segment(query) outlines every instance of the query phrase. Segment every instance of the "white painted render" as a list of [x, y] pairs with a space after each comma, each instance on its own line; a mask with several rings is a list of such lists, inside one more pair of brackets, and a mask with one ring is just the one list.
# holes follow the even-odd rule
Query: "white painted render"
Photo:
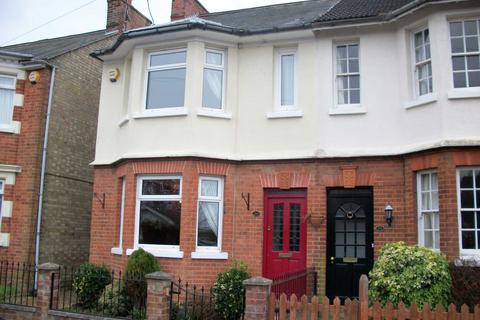
[[[424, 9], [393, 23], [358, 27], [246, 37], [218, 35], [209, 31], [193, 30], [134, 39], [125, 41], [114, 54], [105, 57], [100, 104], [95, 165], [110, 164], [125, 158], [192, 156], [239, 160], [311, 158], [392, 155], [445, 146], [480, 145], [480, 88], [465, 90], [453, 90], [448, 19], [480, 17], [480, 8], [454, 9], [454, 5]], [[185, 107], [154, 114], [144, 111], [147, 54], [158, 50], [187, 47], [187, 67], [185, 101]], [[334, 44], [346, 41], [357, 41], [360, 45], [361, 107], [366, 112], [355, 114], [336, 114], [334, 94]], [[226, 74], [227, 79], [225, 113], [201, 113], [204, 47], [227, 49]], [[275, 53], [278, 48], [297, 48], [297, 99], [299, 110], [283, 114], [275, 110]], [[420, 100], [414, 98], [411, 31], [427, 24], [430, 30], [434, 93]], [[120, 79], [113, 83], [108, 80], [108, 71], [113, 68], [120, 68]]]

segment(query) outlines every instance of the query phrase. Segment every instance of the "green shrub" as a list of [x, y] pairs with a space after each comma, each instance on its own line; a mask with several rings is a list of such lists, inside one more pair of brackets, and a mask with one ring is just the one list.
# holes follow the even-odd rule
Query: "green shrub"
[[451, 285], [451, 279], [448, 267], [448, 262], [445, 256], [426, 248], [415, 246], [408, 246], [402, 242], [386, 244], [381, 250], [379, 257], [369, 275], [370, 279], [370, 289], [369, 291], [370, 301], [379, 300], [384, 306], [389, 300], [396, 306], [401, 300], [408, 306], [415, 302], [420, 308], [426, 303], [434, 306], [439, 303], [445, 306], [448, 304]]
[[111, 283], [111, 277], [108, 271], [105, 267], [87, 263], [81, 265], [79, 269], [75, 273], [73, 279], [73, 288], [77, 297], [77, 302], [79, 306], [88, 309], [95, 308], [98, 304], [98, 300], [106, 286]]
[[239, 264], [235, 263], [231, 268], [224, 272], [219, 274], [213, 287], [213, 291], [215, 299], [215, 308], [217, 315], [220, 319], [225, 319], [232, 320], [239, 319], [243, 310], [243, 281], [249, 278], [246, 265], [242, 263]]
[[0, 302], [2, 302], [6, 301], [7, 297], [12, 296], [15, 294], [16, 290], [17, 290], [15, 286], [11, 285], [0, 285]]
[[145, 275], [153, 272], [160, 271], [160, 267], [156, 257], [140, 248], [134, 252], [132, 254], [128, 259], [125, 271], [125, 293], [132, 304], [133, 307], [142, 307], [146, 300], [147, 291], [147, 287], [145, 279]]

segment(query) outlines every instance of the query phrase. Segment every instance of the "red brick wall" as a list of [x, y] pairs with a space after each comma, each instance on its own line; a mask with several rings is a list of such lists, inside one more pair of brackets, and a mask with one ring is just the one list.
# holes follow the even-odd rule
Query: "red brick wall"
[[[458, 256], [457, 211], [456, 207], [455, 166], [480, 164], [480, 149], [446, 149], [403, 156], [393, 157], [292, 161], [232, 162], [196, 159], [150, 160], [125, 161], [117, 166], [95, 168], [94, 191], [99, 195], [106, 193], [106, 204], [103, 210], [100, 201], [94, 199], [92, 215], [91, 250], [90, 260], [95, 263], [103, 263], [118, 269], [124, 266], [126, 259], [125, 250], [133, 247], [136, 192], [136, 176], [143, 174], [181, 174], [183, 186], [180, 248], [184, 253], [184, 259], [159, 258], [164, 271], [173, 273], [185, 280], [192, 280], [197, 284], [211, 285], [217, 274], [237, 260], [246, 262], [252, 275], [262, 275], [263, 239], [263, 204], [264, 188], [274, 187], [286, 179], [291, 186], [307, 188], [308, 213], [325, 220], [318, 228], [308, 223], [307, 234], [307, 266], [313, 266], [319, 269], [320, 294], [324, 289], [326, 257], [326, 191], [328, 187], [343, 187], [342, 167], [352, 165], [356, 167], [356, 186], [372, 186], [374, 191], [374, 227], [383, 226], [385, 231], [374, 230], [375, 254], [387, 242], [403, 240], [411, 244], [417, 243], [417, 220], [415, 186], [416, 176], [414, 171], [437, 168], [440, 182], [441, 250], [451, 258]], [[229, 260], [201, 260], [191, 259], [191, 254], [195, 249], [195, 243], [198, 178], [199, 174], [225, 175], [225, 195], [223, 241], [223, 251], [229, 252]], [[111, 248], [117, 245], [118, 234], [119, 198], [120, 186], [117, 179], [122, 176], [126, 176], [126, 194], [124, 230], [123, 257], [115, 256], [110, 253]], [[384, 206], [390, 203], [394, 209], [394, 221], [392, 227], [388, 227], [384, 219]], [[251, 199], [250, 212], [246, 207], [240, 195], [249, 191]], [[258, 218], [251, 214], [256, 210], [262, 213]]]
[[112, 31], [117, 30], [121, 32], [131, 29], [148, 26], [152, 22], [147, 18], [140, 12], [131, 5], [132, 0], [108, 0], [107, 17], [107, 23], [106, 25], [107, 31]]
[[13, 201], [13, 208], [12, 217], [2, 219], [2, 232], [10, 234], [10, 247], [0, 247], [0, 258], [26, 262], [33, 259], [35, 223], [38, 196], [39, 176], [45, 119], [48, 97], [48, 91], [50, 79], [50, 70], [47, 68], [39, 70], [41, 79], [37, 84], [32, 84], [28, 81], [18, 80], [16, 92], [24, 94], [24, 105], [20, 108], [15, 106], [13, 120], [22, 122], [20, 134], [0, 133], [0, 145], [2, 150], [0, 154], [0, 163], [21, 166], [22, 171], [16, 174], [16, 185], [6, 185], [5, 200]]
[[208, 12], [198, 0], [172, 0], [171, 21], [182, 19], [190, 16], [197, 15], [207, 14]]

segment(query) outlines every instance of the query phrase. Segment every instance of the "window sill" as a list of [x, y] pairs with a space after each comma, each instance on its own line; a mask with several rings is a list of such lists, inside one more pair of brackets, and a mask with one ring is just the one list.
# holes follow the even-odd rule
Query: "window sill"
[[329, 115], [347, 115], [364, 114], [367, 112], [365, 107], [363, 107], [360, 105], [345, 105], [341, 106], [339, 105], [329, 110]]
[[111, 253], [115, 255], [120, 255], [120, 257], [123, 253], [123, 249], [119, 247], [113, 247], [115, 248], [111, 248]]
[[266, 115], [267, 118], [270, 119], [291, 118], [296, 118], [303, 117], [303, 112], [300, 110], [287, 110], [285, 111], [280, 111], [268, 112]]
[[[169, 258], [173, 258], [180, 259], [184, 257], [184, 255], [183, 251], [176, 250], [160, 249], [155, 249], [144, 247], [143, 248], [144, 250], [150, 253], [156, 257]], [[136, 249], [127, 249], [126, 251], [126, 255], [128, 256], [132, 254]]]
[[479, 87], [476, 87], [472, 88], [459, 88], [451, 90], [448, 93], [448, 99], [463, 99], [476, 98], [480, 98], [480, 89]]
[[19, 134], [20, 132], [21, 127], [21, 123], [17, 121], [11, 121], [13, 122], [9, 125], [0, 125], [0, 132], [16, 134]]
[[155, 110], [144, 111], [143, 113], [135, 114], [133, 116], [134, 119], [155, 118], [160, 117], [185, 116], [188, 115], [188, 111], [186, 108], [182, 107], [183, 108], [166, 108], [162, 110], [159, 109]]
[[227, 260], [228, 258], [228, 252], [215, 252], [201, 251], [191, 252], [191, 258], [194, 259], [203, 259], [222, 260]]
[[225, 119], [232, 119], [232, 117], [231, 113], [226, 112], [219, 110], [209, 110], [201, 109], [197, 111], [197, 116], [204, 117], [218, 118]]
[[405, 109], [409, 109], [425, 105], [438, 101], [436, 100], [438, 99], [437, 94], [431, 93], [432, 94], [427, 94], [423, 96], [417, 98], [416, 100], [407, 102], [404, 106]]

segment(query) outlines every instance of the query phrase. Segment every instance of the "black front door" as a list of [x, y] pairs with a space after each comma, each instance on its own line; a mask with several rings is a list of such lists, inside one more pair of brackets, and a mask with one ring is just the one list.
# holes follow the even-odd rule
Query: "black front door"
[[368, 274], [373, 265], [373, 207], [372, 188], [340, 189], [335, 189], [328, 189], [327, 193], [327, 213], [328, 217], [327, 236], [327, 295], [332, 299], [337, 296], [343, 299], [347, 298], [358, 297], [358, 287], [359, 279], [362, 274]]

